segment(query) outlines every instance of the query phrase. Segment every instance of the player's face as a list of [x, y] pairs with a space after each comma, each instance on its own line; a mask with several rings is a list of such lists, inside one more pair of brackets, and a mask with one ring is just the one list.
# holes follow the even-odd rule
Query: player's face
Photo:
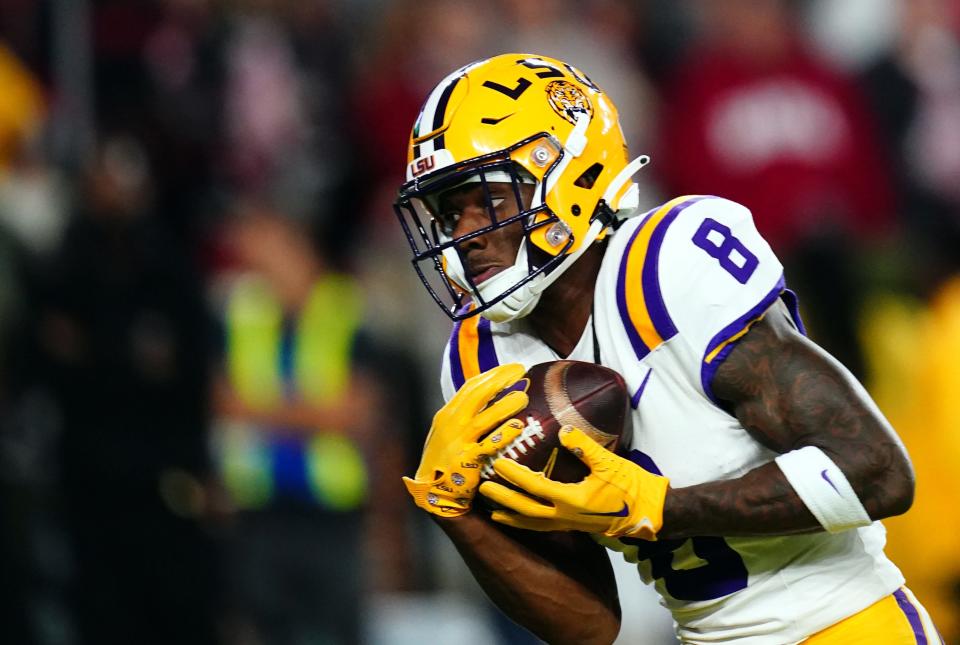
[[[529, 205], [533, 194], [534, 186], [526, 184], [520, 186], [522, 205], [517, 203], [512, 183], [491, 182], [487, 184], [491, 199], [488, 205], [483, 186], [478, 183], [465, 185], [445, 192], [439, 198], [437, 219], [443, 231], [453, 239], [469, 234], [516, 215], [523, 205]], [[519, 221], [496, 229], [486, 234], [464, 241], [457, 245], [463, 259], [467, 276], [477, 285], [513, 265], [524, 236], [523, 223]]]

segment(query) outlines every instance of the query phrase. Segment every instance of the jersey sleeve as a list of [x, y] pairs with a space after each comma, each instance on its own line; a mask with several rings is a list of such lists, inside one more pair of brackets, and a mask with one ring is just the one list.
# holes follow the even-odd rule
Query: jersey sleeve
[[684, 350], [681, 360], [683, 371], [716, 403], [710, 384], [714, 374], [736, 342], [781, 295], [785, 288], [782, 265], [756, 228], [750, 211], [742, 205], [725, 199], [706, 197], [687, 204], [665, 228], [657, 262], [659, 287], [666, 324], [674, 327]]

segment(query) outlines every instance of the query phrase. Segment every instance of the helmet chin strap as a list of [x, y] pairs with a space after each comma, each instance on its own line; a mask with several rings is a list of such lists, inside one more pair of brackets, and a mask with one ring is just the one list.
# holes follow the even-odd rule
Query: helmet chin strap
[[[523, 317], [530, 313], [539, 301], [540, 291], [533, 291], [532, 287], [548, 276], [539, 275], [487, 309], [482, 315], [494, 322], [506, 322]], [[493, 299], [511, 287], [529, 276], [526, 241], [521, 241], [516, 262], [508, 268], [493, 276], [477, 288], [485, 300]]]

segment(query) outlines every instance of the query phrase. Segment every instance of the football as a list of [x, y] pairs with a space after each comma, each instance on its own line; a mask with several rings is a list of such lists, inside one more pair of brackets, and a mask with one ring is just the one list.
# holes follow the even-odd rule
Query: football
[[[498, 450], [497, 456], [512, 459], [556, 481], [569, 483], [581, 481], [589, 471], [584, 463], [559, 443], [559, 430], [567, 424], [577, 427], [612, 452], [630, 444], [632, 426], [626, 421], [629, 401], [624, 380], [617, 372], [596, 364], [577, 361], [561, 360], [536, 365], [528, 370], [523, 380], [503, 393], [525, 387], [529, 398], [528, 406], [515, 416], [526, 424], [519, 438]], [[489, 462], [482, 467], [481, 474], [483, 479], [509, 485], [495, 473]]]

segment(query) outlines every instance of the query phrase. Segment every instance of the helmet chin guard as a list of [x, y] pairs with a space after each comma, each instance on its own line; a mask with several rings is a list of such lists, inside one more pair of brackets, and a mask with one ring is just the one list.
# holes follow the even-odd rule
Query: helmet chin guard
[[498, 299], [498, 295], [506, 291], [513, 285], [523, 280], [527, 274], [527, 243], [521, 243], [517, 259], [514, 265], [495, 275], [477, 287], [484, 299], [491, 302], [491, 306], [482, 315], [493, 322], [505, 322], [523, 317], [530, 313], [539, 301], [542, 290], [536, 288], [548, 277], [543, 274], [538, 275], [504, 297]]
[[[430, 94], [415, 124], [408, 152], [407, 182], [402, 186], [394, 208], [413, 251], [413, 266], [432, 297], [454, 321], [480, 314], [496, 323], [522, 318], [534, 310], [543, 292], [618, 221], [637, 212], [638, 190], [630, 177], [650, 160], [644, 155], [627, 164], [626, 148], [615, 107], [597, 86], [572, 66], [554, 59], [526, 54], [507, 54], [468, 65], [445, 78]], [[467, 273], [464, 247], [472, 240], [508, 226], [522, 226], [523, 233], [514, 263], [477, 285]], [[458, 215], [441, 212], [441, 195], [470, 183], [480, 184], [490, 223], [455, 237]], [[523, 200], [521, 186], [533, 184], [533, 199]]]

